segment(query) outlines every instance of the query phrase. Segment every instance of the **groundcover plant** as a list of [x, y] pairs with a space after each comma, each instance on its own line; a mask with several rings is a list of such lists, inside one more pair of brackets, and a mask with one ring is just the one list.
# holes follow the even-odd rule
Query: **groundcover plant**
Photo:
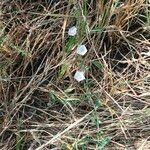
[[3, 150], [137, 150], [148, 150], [150, 145], [150, 86], [150, 2], [147, 0], [0, 0], [0, 149]]

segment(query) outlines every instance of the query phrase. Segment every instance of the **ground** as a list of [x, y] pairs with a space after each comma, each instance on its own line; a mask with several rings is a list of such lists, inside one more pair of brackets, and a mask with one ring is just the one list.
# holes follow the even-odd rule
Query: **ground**
[[[0, 149], [3, 150], [149, 150], [150, 148], [150, 81], [150, 2], [147, 0], [111, 0], [109, 1], [99, 0], [8, 0], [0, 1]], [[85, 79], [79, 82], [74, 79], [76, 71], [83, 71]], [[87, 53], [82, 56], [77, 53], [77, 47], [82, 44], [87, 48]], [[77, 33], [73, 36], [68, 35], [68, 32], [71, 27], [77, 28]]]

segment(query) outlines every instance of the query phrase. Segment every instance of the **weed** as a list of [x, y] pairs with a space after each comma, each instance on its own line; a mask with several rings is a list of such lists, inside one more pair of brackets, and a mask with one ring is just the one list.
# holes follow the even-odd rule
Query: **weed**
[[[5, 0], [0, 2], [0, 88], [0, 149], [4, 150], [11, 149], [21, 150], [26, 149], [42, 150], [46, 149], [91, 150], [136, 149], [140, 149], [149, 139], [149, 126], [150, 122], [149, 115], [149, 93], [150, 89], [149, 78], [149, 57], [150, 43], [149, 38], [150, 32], [149, 28], [150, 24], [150, 5], [149, 1], [142, 0], [130, 1], [112, 0], [108, 1], [100, 0], [84, 0], [80, 1], [74, 0], [37, 0], [17, 0], [15, 1]], [[76, 71], [81, 71], [82, 78], [82, 82], [77, 82], [74, 78]], [[71, 27], [75, 27], [74, 34], [68, 35], [68, 31]], [[136, 145], [141, 137], [143, 142], [140, 146]], [[20, 123], [18, 129], [18, 119]]]

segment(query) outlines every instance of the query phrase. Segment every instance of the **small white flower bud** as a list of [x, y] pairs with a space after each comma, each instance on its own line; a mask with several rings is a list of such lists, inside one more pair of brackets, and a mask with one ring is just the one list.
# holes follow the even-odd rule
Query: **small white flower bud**
[[71, 36], [75, 36], [77, 33], [77, 28], [74, 26], [72, 27], [68, 30], [68, 35]]
[[87, 52], [87, 49], [85, 45], [79, 45], [77, 48], [77, 54], [84, 56]]
[[82, 71], [76, 71], [75, 76], [74, 74], [74, 79], [78, 81], [79, 82], [85, 80], [85, 76], [83, 75], [86, 74]]

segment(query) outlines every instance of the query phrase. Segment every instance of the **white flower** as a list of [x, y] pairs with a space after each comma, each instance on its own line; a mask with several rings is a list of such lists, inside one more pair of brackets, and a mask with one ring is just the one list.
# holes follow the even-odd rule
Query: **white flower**
[[82, 55], [82, 56], [86, 54], [87, 53], [87, 49], [85, 45], [79, 45], [77, 48], [77, 54]]
[[75, 36], [77, 33], [77, 28], [74, 26], [72, 27], [68, 30], [68, 35], [71, 36]]
[[85, 75], [84, 77], [85, 72], [83, 71], [76, 71], [75, 76], [74, 74], [74, 79], [78, 81], [79, 82], [85, 80]]

